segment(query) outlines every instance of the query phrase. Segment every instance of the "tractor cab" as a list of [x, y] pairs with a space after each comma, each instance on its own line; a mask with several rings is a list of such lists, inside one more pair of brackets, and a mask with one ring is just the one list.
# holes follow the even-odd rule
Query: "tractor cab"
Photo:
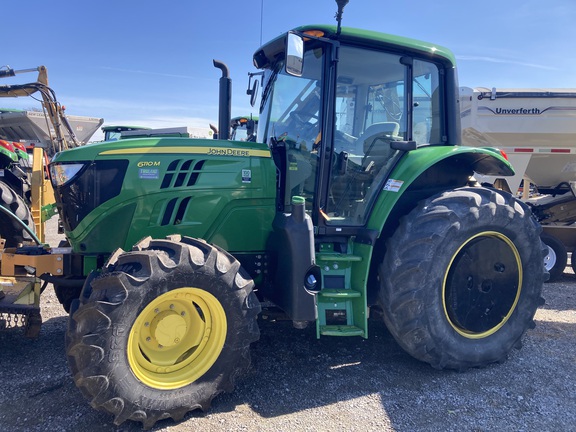
[[[289, 34], [287, 38], [277, 39], [256, 52], [253, 62], [264, 71], [260, 121], [257, 141], [269, 144], [281, 174], [278, 198], [278, 209], [290, 208], [291, 196], [305, 196], [308, 210], [320, 232], [342, 231], [342, 227], [360, 227], [367, 224], [371, 210], [381, 189], [398, 192], [401, 184], [390, 178], [390, 174], [403, 155], [417, 147], [458, 143], [456, 117], [449, 123], [446, 114], [455, 109], [452, 102], [444, 97], [446, 88], [454, 85], [454, 64], [450, 54], [436, 47], [426, 47], [402, 52], [391, 44], [395, 41], [382, 35], [368, 39], [351, 30], [343, 30], [338, 37], [335, 27], [303, 27]], [[296, 43], [300, 57], [296, 60], [290, 50]]]
[[241, 116], [232, 118], [230, 127], [231, 129], [230, 136], [230, 140], [235, 141], [244, 141], [246, 142], [255, 141], [258, 122], [258, 117], [250, 115], [251, 116]]

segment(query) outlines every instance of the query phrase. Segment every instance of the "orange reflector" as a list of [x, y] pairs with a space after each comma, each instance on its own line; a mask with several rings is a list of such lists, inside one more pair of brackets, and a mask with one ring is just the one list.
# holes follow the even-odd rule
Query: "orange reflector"
[[507, 160], [509, 160], [507, 155], [505, 151], [501, 150], [500, 151], [500, 152], [503, 158]]
[[322, 37], [324, 36], [324, 32], [320, 30], [308, 30], [303, 33], [305, 34], [316, 37]]

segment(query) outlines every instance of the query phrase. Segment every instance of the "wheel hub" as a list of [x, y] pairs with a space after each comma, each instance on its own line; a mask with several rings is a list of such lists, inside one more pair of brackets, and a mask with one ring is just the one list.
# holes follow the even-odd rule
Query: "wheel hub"
[[548, 247], [548, 253], [544, 259], [544, 264], [546, 271], [550, 271], [556, 265], [557, 257], [556, 259], [556, 254], [553, 248], [549, 246]]
[[521, 259], [515, 246], [509, 238], [498, 232], [485, 232], [476, 235], [465, 241], [453, 256], [444, 280], [443, 293], [444, 310], [449, 322], [458, 333], [469, 338], [482, 338], [491, 335], [504, 325], [516, 307], [522, 285], [522, 268]]
[[170, 310], [160, 312], [152, 321], [149, 326], [150, 328], [150, 337], [164, 347], [169, 347], [180, 343], [187, 331], [187, 324], [183, 317], [179, 314]]
[[127, 349], [128, 360], [134, 374], [143, 382], [151, 387], [161, 389], [175, 389], [191, 383], [207, 372], [219, 357], [225, 342], [227, 330], [226, 315], [220, 303], [212, 294], [197, 288], [179, 288], [168, 292], [151, 301], [141, 312], [135, 320], [130, 332]]

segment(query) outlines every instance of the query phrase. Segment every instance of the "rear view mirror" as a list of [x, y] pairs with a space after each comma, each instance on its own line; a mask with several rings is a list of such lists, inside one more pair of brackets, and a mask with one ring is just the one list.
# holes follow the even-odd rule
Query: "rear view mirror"
[[255, 80], [251, 89], [250, 88], [247, 92], [250, 96], [250, 104], [252, 107], [254, 106], [258, 96], [258, 87], [259, 83], [258, 80]]
[[248, 73], [249, 78], [248, 87], [246, 91], [246, 94], [250, 96], [250, 102], [251, 106], [254, 106], [258, 96], [258, 92], [259, 82], [257, 79], [251, 80], [255, 77], [259, 75], [262, 76], [263, 72], [252, 73]]
[[289, 32], [287, 36], [286, 49], [286, 72], [291, 75], [296, 76], [302, 76], [303, 68], [303, 62], [304, 42], [302, 38], [294, 33]]

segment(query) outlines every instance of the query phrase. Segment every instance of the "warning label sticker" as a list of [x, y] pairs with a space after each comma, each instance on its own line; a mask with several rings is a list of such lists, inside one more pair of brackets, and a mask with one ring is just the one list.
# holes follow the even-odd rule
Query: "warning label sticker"
[[394, 192], [398, 192], [402, 186], [404, 182], [400, 180], [390, 179], [386, 182], [386, 183], [383, 189], [384, 190]]

